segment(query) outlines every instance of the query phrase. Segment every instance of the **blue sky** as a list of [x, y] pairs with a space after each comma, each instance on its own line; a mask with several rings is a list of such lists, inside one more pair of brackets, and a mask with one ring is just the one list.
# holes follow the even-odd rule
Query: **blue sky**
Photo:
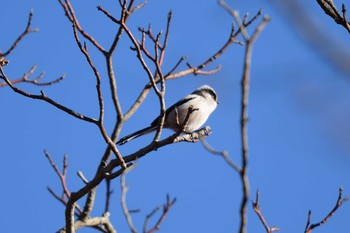
[[[256, 189], [260, 190], [262, 211], [269, 224], [279, 226], [283, 232], [303, 232], [306, 223], [308, 210], [312, 209], [312, 221], [320, 221], [330, 210], [336, 201], [339, 186], [343, 185], [344, 195], [350, 195], [349, 98], [350, 78], [337, 69], [310, 46], [282, 14], [267, 1], [250, 1], [238, 2], [227, 1], [243, 15], [248, 11], [252, 15], [262, 7], [272, 19], [255, 43], [252, 62], [249, 110], [249, 175], [252, 201]], [[92, 178], [105, 146], [97, 128], [93, 125], [75, 119], [44, 103], [19, 96], [6, 87], [0, 89], [0, 102], [2, 106], [0, 140], [2, 191], [0, 195], [2, 214], [0, 226], [3, 232], [52, 232], [64, 225], [64, 207], [45, 190], [48, 185], [60, 193], [59, 181], [43, 154], [46, 149], [60, 166], [64, 153], [69, 157], [68, 186], [72, 192], [83, 186], [75, 172], [82, 171], [88, 179]], [[126, 178], [129, 186], [128, 207], [142, 211], [133, 215], [136, 227], [141, 230], [145, 215], [165, 201], [166, 193], [178, 200], [161, 227], [161, 232], [236, 232], [238, 227], [238, 210], [241, 198], [241, 185], [237, 175], [222, 159], [208, 153], [200, 144], [179, 143], [151, 153], [137, 162], [137, 166]], [[35, 76], [45, 70], [45, 80], [51, 80], [65, 73], [67, 78], [59, 84], [43, 88], [46, 94], [59, 102], [87, 115], [96, 117], [98, 113], [94, 79], [72, 36], [72, 29], [57, 1], [15, 0], [2, 3], [0, 50], [5, 51], [25, 27], [29, 11], [34, 10], [33, 27], [40, 28], [40, 32], [28, 36], [8, 58], [11, 62], [4, 70], [10, 78], [18, 78], [34, 64], [38, 65]], [[145, 7], [137, 12], [130, 20], [130, 28], [136, 32], [138, 26], [147, 27], [150, 22], [155, 32], [165, 28], [168, 10], [173, 10], [173, 19], [164, 69], [168, 70], [185, 54], [192, 65], [199, 64], [216, 51], [226, 40], [230, 30], [232, 19], [215, 1], [162, 1], [150, 0]], [[207, 141], [218, 150], [227, 150], [234, 161], [240, 163], [240, 135], [239, 131], [240, 85], [244, 47], [234, 44], [224, 55], [209, 67], [223, 66], [221, 71], [211, 76], [191, 76], [167, 82], [167, 107], [202, 84], [208, 84], [216, 89], [221, 103], [206, 123], [214, 130]], [[131, 104], [148, 79], [135, 59], [135, 54], [129, 51], [129, 40], [124, 40], [119, 48], [114, 62], [118, 80], [120, 98], [124, 111]], [[118, 12], [117, 2], [102, 1], [72, 2], [82, 26], [107, 48], [116, 28], [95, 8], [99, 4], [113, 12]], [[148, 125], [158, 114], [157, 97], [151, 93], [144, 104], [123, 128], [122, 136]], [[329, 19], [315, 3], [306, 3], [310, 16], [315, 18], [324, 29], [348, 50], [349, 33]], [[350, 230], [350, 205], [346, 202], [328, 222], [316, 232], [344, 232]], [[119, 232], [129, 232], [120, 207], [120, 180], [114, 180], [111, 219]], [[137, 139], [119, 148], [126, 155], [151, 141], [151, 135]], [[249, 205], [248, 232], [263, 232], [263, 227]], [[106, 101], [106, 126], [110, 132], [116, 118], [111, 101]], [[104, 186], [99, 189], [93, 214], [98, 216], [103, 212]], [[97, 65], [105, 76], [103, 58], [90, 47]], [[20, 83], [18, 87], [37, 94], [42, 88]], [[104, 90], [108, 92], [107, 83], [104, 79]], [[80, 232], [94, 232], [88, 228]]]

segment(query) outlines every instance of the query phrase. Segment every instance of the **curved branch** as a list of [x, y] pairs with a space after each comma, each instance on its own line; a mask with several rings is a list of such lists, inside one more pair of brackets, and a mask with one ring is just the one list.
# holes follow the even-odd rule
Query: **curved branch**
[[256, 197], [255, 201], [252, 201], [253, 209], [254, 211], [258, 216], [264, 227], [267, 233], [275, 232], [280, 230], [280, 228], [276, 227], [269, 227], [269, 226], [266, 221], [261, 212], [260, 206], [259, 195], [260, 197], [258, 190], [256, 193]]
[[[11, 80], [12, 85], [13, 84], [25, 82], [23, 83], [30, 83], [37, 86], [47, 86], [55, 84], [61, 81], [65, 78], [65, 75], [60, 76], [60, 77], [48, 82], [40, 82], [40, 81], [44, 76], [45, 73], [43, 71], [37, 78], [33, 79], [29, 79], [29, 76], [32, 75], [37, 67], [37, 65], [34, 65], [30, 70], [23, 75], [23, 77], [13, 80]], [[3, 83], [0, 83], [0, 87], [3, 87], [9, 85], [5, 82], [1, 82]], [[0, 65], [0, 66], [4, 66], [2, 65]]]
[[46, 95], [43, 91], [41, 91], [41, 95], [37, 95], [28, 93], [14, 86], [3, 71], [3, 67], [0, 66], [0, 71], [1, 75], [0, 78], [4, 80], [9, 86], [12, 90], [21, 95], [34, 99], [41, 100], [48, 103], [61, 110], [78, 119], [97, 124], [98, 122], [96, 119], [83, 115], [77, 112], [58, 103], [47, 96]]
[[28, 34], [32, 32], [37, 32], [40, 30], [36, 28], [31, 28], [32, 19], [33, 15], [33, 13], [34, 12], [30, 11], [26, 27], [25, 29], [15, 41], [12, 45], [6, 52], [2, 54], [0, 52], [0, 57], [5, 57], [9, 55], [18, 45], [23, 38]]
[[338, 209], [338, 208], [344, 204], [344, 202], [348, 201], [348, 197], [342, 197], [342, 191], [343, 191], [342, 187], [340, 187], [338, 197], [335, 205], [332, 210], [328, 213], [326, 217], [319, 222], [314, 224], [311, 224], [311, 210], [309, 210], [308, 214], [308, 218], [307, 223], [305, 229], [305, 233], [311, 233], [313, 229], [318, 227], [326, 223], [335, 213]]

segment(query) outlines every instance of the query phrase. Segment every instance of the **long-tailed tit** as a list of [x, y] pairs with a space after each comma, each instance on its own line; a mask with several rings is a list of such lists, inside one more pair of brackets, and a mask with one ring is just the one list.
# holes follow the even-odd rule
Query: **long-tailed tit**
[[[203, 85], [190, 94], [185, 97], [167, 109], [165, 115], [164, 128], [168, 128], [177, 131], [183, 127], [183, 132], [187, 133], [191, 133], [200, 128], [206, 121], [210, 115], [215, 109], [217, 107], [218, 101], [216, 93], [213, 88], [207, 85]], [[121, 145], [129, 141], [138, 137], [149, 133], [157, 129], [159, 121], [159, 117], [157, 117], [151, 124], [150, 126], [135, 132], [120, 139], [116, 144]], [[188, 113], [191, 105], [194, 111], [190, 113]], [[185, 128], [182, 124], [186, 123]], [[188, 118], [186, 122], [185, 121], [188, 114]]]

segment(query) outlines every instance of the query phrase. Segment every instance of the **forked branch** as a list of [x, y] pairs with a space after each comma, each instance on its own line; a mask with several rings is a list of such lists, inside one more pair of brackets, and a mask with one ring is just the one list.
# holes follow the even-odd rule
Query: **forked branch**
[[338, 209], [338, 208], [344, 204], [344, 202], [348, 201], [348, 197], [342, 197], [342, 191], [343, 191], [342, 187], [340, 187], [338, 197], [334, 207], [333, 208], [326, 216], [326, 217], [319, 222], [312, 224], [311, 223], [311, 209], [310, 211], [309, 209], [307, 222], [304, 233], [310, 233], [316, 228], [323, 225], [324, 224], [333, 216]]
[[252, 201], [253, 209], [255, 213], [256, 213], [264, 227], [267, 233], [275, 232], [280, 230], [280, 228], [276, 227], [269, 227], [269, 226], [266, 221], [261, 211], [260, 204], [260, 198], [259, 200], [260, 195], [258, 191], [256, 193], [256, 197], [255, 201]]
[[[44, 77], [45, 73], [43, 72], [37, 77], [33, 79], [28, 78], [33, 74], [37, 67], [37, 65], [34, 65], [34, 66], [20, 78], [12, 80], [11, 81], [12, 84], [23, 83], [30, 83], [37, 86], [47, 86], [55, 84], [61, 81], [65, 78], [65, 74], [60, 77], [51, 81], [47, 82], [41, 82], [40, 80]], [[1, 84], [0, 82], [0, 87], [3, 87], [8, 85], [7, 82], [2, 82]], [[0, 66], [4, 66], [2, 65], [0, 65]]]
[[33, 16], [33, 12], [31, 11], [30, 11], [26, 27], [25, 29], [20, 35], [14, 42], [10, 48], [5, 52], [4, 53], [0, 53], [0, 58], [8, 56], [18, 45], [23, 39], [26, 36], [30, 33], [33, 32], [37, 32], [40, 30], [37, 28], [31, 28], [32, 20]]
[[[145, 220], [143, 229], [143, 233], [154, 233], [154, 232], [159, 230], [160, 228], [160, 226], [165, 219], [170, 210], [174, 205], [176, 201], [176, 198], [175, 198], [171, 200], [169, 195], [167, 195], [166, 198], [166, 202], [163, 206], [159, 206], [154, 209], [151, 213], [147, 215]], [[157, 213], [161, 208], [162, 210], [162, 212], [159, 218], [155, 224], [151, 229], [147, 230], [150, 219]]]
[[[67, 155], [64, 155], [63, 162], [62, 171], [61, 171], [53, 160], [50, 154], [46, 151], [43, 152], [45, 156], [48, 160], [51, 166], [54, 170], [60, 181], [62, 188], [62, 195], [60, 196], [49, 187], [48, 186], [48, 191], [52, 194], [55, 199], [59, 200], [62, 204], [66, 205], [67, 201], [70, 197], [70, 192], [67, 186], [66, 179], [67, 177], [68, 159]], [[79, 215], [83, 212], [82, 211], [81, 208], [78, 205], [77, 208], [78, 212], [74, 214]]]
[[10, 87], [13, 91], [23, 96], [34, 99], [40, 100], [46, 102], [68, 114], [75, 117], [75, 118], [96, 124], [98, 122], [97, 120], [79, 113], [63, 105], [62, 105], [50, 98], [49, 98], [42, 90], [40, 95], [32, 94], [22, 90], [14, 86], [8, 78], [4, 72], [3, 67], [0, 66], [0, 79], [3, 79]]
[[262, 13], [262, 10], [258, 11], [249, 21], [247, 13], [243, 20], [240, 17], [238, 11], [234, 10], [226, 4], [224, 0], [219, 0], [218, 3], [232, 16], [239, 28], [238, 32], [239, 31], [243, 38], [245, 43], [245, 50], [243, 72], [241, 82], [241, 112], [240, 116], [241, 130], [241, 146], [242, 150], [241, 154], [242, 162], [241, 169], [234, 169], [239, 172], [239, 175], [241, 180], [242, 186], [242, 198], [240, 208], [240, 216], [239, 233], [246, 233], [247, 215], [247, 206], [249, 198], [249, 192], [248, 166], [247, 168], [248, 160], [248, 132], [247, 128], [248, 118], [249, 85], [250, 85], [250, 75], [252, 55], [252, 50], [253, 44], [260, 33], [269, 21], [269, 17], [264, 16], [262, 21], [258, 25], [253, 32], [252, 36], [248, 35], [247, 27], [253, 23]]
[[326, 14], [330, 16], [336, 23], [342, 25], [350, 34], [350, 24], [347, 18], [347, 10], [344, 4], [342, 4], [342, 9], [341, 14], [338, 10], [333, 1], [334, 0], [317, 0], [317, 2], [321, 8], [322, 8], [325, 13]]

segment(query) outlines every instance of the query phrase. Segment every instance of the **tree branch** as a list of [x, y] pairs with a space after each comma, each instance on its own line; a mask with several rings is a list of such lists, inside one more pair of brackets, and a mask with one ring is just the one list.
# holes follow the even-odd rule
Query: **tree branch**
[[26, 27], [25, 29], [20, 35], [14, 42], [10, 48], [4, 53], [2, 55], [0, 52], [0, 57], [5, 57], [9, 55], [18, 45], [23, 39], [25, 36], [32, 32], [37, 32], [40, 30], [36, 28], [31, 28], [32, 19], [33, 15], [33, 13], [34, 12], [30, 11]]
[[210, 146], [210, 145], [204, 138], [200, 140], [205, 149], [211, 153], [215, 155], [219, 155], [220, 156], [225, 160], [228, 165], [238, 173], [242, 172], [241, 171], [241, 168], [236, 164], [233, 162], [229, 156], [228, 152], [226, 150], [222, 151], [219, 151]]
[[85, 38], [93, 44], [100, 52], [104, 53], [106, 52], [104, 48], [89, 34], [83, 29], [78, 20], [76, 16], [73, 8], [69, 0], [58, 0], [58, 1], [62, 7], [68, 20], [73, 24], [71, 25], [76, 25], [76, 27], [80, 34], [82, 34], [84, 38]]
[[266, 221], [261, 212], [259, 198], [259, 193], [257, 190], [256, 194], [256, 198], [255, 201], [252, 201], [253, 209], [256, 214], [257, 214], [265, 229], [267, 233], [275, 232], [280, 230], [280, 228], [276, 227], [269, 227]]
[[151, 229], [147, 230], [149, 219], [162, 207], [156, 207], [151, 213], [147, 215], [144, 223], [143, 232], [146, 233], [154, 233], [154, 232], [159, 230], [160, 228], [160, 226], [165, 219], [171, 208], [172, 208], [176, 201], [176, 198], [170, 200], [170, 198], [168, 194], [166, 197], [166, 202], [163, 206], [161, 215], [154, 226]]
[[350, 24], [346, 16], [346, 8], [344, 4], [342, 4], [342, 14], [339, 12], [333, 1], [334, 0], [316, 0], [319, 5], [327, 15], [329, 15], [336, 23], [342, 25], [350, 34]]
[[87, 116], [81, 114], [73, 110], [62, 105], [48, 97], [43, 91], [41, 91], [41, 95], [37, 95], [28, 93], [14, 86], [3, 71], [3, 67], [0, 66], [0, 78], [3, 79], [12, 90], [21, 95], [27, 97], [34, 99], [41, 100], [48, 103], [61, 110], [78, 119], [96, 124], [99, 122], [97, 120]]
[[311, 233], [313, 229], [318, 227], [326, 223], [335, 213], [338, 209], [338, 208], [344, 204], [344, 202], [348, 201], [348, 197], [342, 197], [342, 191], [343, 191], [342, 187], [340, 187], [338, 197], [335, 205], [333, 208], [327, 215], [324, 219], [317, 223], [311, 224], [311, 210], [309, 210], [308, 214], [308, 218], [304, 233]]
[[250, 77], [251, 57], [253, 44], [256, 39], [269, 20], [267, 16], [263, 17], [263, 19], [256, 28], [251, 37], [250, 38], [246, 29], [246, 28], [261, 15], [262, 11], [261, 10], [250, 19], [252, 20], [248, 20], [248, 16], [247, 14], [242, 22], [238, 12], [229, 7], [223, 0], [219, 0], [218, 2], [234, 19], [239, 28], [238, 32], [239, 31], [243, 37], [245, 41], [245, 54], [243, 72], [241, 83], [241, 88], [242, 92], [240, 121], [241, 127], [241, 132], [242, 162], [241, 169], [234, 169], [239, 172], [242, 185], [242, 194], [243, 192], [240, 208], [240, 218], [239, 233], [246, 233], [247, 215], [247, 207], [249, 196], [249, 181], [247, 172], [248, 158], [248, 136], [247, 132], [248, 112], [249, 87]]
[[129, 210], [127, 206], [126, 199], [126, 194], [128, 190], [128, 186], [126, 185], [125, 178], [126, 174], [131, 171], [134, 167], [135, 166], [130, 166], [129, 168], [125, 169], [121, 175], [120, 179], [120, 183], [122, 192], [121, 197], [121, 203], [123, 212], [126, 219], [129, 227], [132, 233], [137, 233], [137, 231], [135, 227], [134, 226]]
[[[241, 203], [240, 213], [241, 217], [240, 226], [240, 232], [242, 233], [246, 232], [247, 214], [247, 207], [249, 195], [249, 181], [247, 173], [248, 157], [248, 135], [247, 131], [248, 113], [249, 81], [250, 83], [250, 71], [252, 50], [253, 44], [257, 37], [261, 31], [269, 21], [269, 17], [264, 17], [262, 22], [258, 25], [253, 34], [250, 38], [245, 38], [246, 45], [245, 50], [244, 68], [243, 75], [241, 83], [242, 89], [241, 112], [241, 128], [242, 150], [242, 167], [240, 175], [243, 187], [243, 195]], [[239, 25], [241, 29], [244, 25], [240, 25], [240, 20], [239, 16], [234, 18]], [[241, 35], [247, 34], [246, 32]]]
[[[22, 77], [11, 81], [12, 84], [20, 83], [24, 82], [25, 83], [30, 83], [37, 86], [47, 86], [55, 84], [61, 81], [65, 78], [65, 74], [60, 77], [51, 81], [47, 82], [40, 82], [40, 81], [44, 76], [45, 73], [43, 71], [37, 78], [33, 79], [29, 79], [29, 76], [32, 75], [37, 67], [37, 65], [34, 65], [29, 71], [25, 73]], [[1, 82], [3, 83], [0, 83], [0, 87], [3, 87], [9, 85], [5, 82]], [[0, 66], [4, 66], [2, 65], [0, 65]]]
[[[45, 156], [48, 160], [50, 164], [59, 178], [61, 183], [62, 189], [63, 191], [61, 196], [60, 196], [53, 191], [50, 187], [47, 188], [49, 192], [53, 195], [54, 198], [58, 200], [63, 204], [66, 206], [67, 202], [67, 198], [68, 200], [70, 197], [70, 192], [67, 186], [66, 179], [66, 178], [68, 163], [67, 155], [64, 155], [62, 171], [60, 171], [58, 167], [55, 163], [50, 155], [47, 151], [43, 151]], [[78, 205], [77, 207], [77, 211], [76, 215], [80, 215], [82, 212], [81, 208]]]

